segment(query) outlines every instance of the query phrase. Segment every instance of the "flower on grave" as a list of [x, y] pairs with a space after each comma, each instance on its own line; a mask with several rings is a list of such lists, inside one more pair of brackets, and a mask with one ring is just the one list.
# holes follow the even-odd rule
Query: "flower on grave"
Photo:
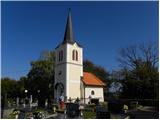
[[43, 112], [42, 114], [41, 110], [39, 113], [38, 111], [37, 117], [40, 119], [44, 118], [45, 116]]
[[13, 113], [13, 115], [17, 115], [21, 112], [18, 110], [14, 110]]
[[27, 120], [29, 118], [33, 118], [33, 113], [27, 113], [26, 117], [27, 115]]

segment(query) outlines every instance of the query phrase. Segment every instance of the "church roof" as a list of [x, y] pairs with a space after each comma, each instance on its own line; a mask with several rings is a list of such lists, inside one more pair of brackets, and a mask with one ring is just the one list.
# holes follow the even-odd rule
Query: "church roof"
[[66, 25], [64, 37], [63, 42], [56, 47], [57, 48], [62, 44], [66, 44], [67, 43], [71, 44], [78, 43], [76, 44], [80, 47], [82, 47], [79, 43], [75, 41], [73, 33], [72, 21], [71, 12], [69, 8], [69, 11]]
[[71, 14], [70, 10], [69, 10], [67, 22], [65, 32], [63, 43], [67, 43], [74, 44], [75, 43], [73, 33], [72, 23]]
[[83, 81], [85, 85], [94, 86], [105, 86], [105, 83], [103, 82], [97, 77], [93, 74], [88, 72], [83, 72], [83, 77], [82, 81]]

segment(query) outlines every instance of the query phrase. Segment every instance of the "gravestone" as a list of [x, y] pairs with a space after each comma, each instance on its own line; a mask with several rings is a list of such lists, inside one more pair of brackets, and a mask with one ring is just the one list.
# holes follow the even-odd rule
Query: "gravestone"
[[23, 100], [23, 108], [25, 108], [26, 107], [25, 100], [24, 98]]
[[18, 115], [18, 119], [25, 119], [25, 111], [20, 111], [20, 114]]
[[32, 107], [32, 103], [33, 99], [32, 101], [32, 95], [30, 95], [29, 104], [30, 108]]
[[74, 118], [74, 117], [78, 117], [80, 115], [79, 104], [73, 103], [66, 103], [66, 111], [67, 117]]
[[96, 119], [110, 119], [110, 112], [108, 112], [106, 108], [100, 106], [96, 106]]
[[48, 104], [48, 99], [46, 99], [45, 102], [45, 108], [47, 108]]
[[17, 97], [16, 100], [16, 106], [19, 107], [19, 97]]

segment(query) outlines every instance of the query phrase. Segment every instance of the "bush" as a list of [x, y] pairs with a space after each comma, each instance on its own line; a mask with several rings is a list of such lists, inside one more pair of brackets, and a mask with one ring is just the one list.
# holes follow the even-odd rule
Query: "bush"
[[21, 112], [20, 111], [19, 109], [15, 109], [12, 111], [13, 112], [9, 114], [8, 119], [15, 119], [16, 115], [17, 115]]
[[84, 109], [87, 111], [95, 111], [96, 107], [97, 106], [93, 103], [91, 104], [89, 104], [85, 105]]
[[104, 107], [104, 108], [108, 109], [108, 102], [100, 102], [100, 106]]
[[83, 119], [95, 119], [96, 117], [96, 113], [91, 111], [82, 111], [83, 115]]

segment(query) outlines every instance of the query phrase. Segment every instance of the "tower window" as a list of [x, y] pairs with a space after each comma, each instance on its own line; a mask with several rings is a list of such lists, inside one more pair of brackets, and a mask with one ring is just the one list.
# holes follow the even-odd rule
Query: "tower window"
[[75, 60], [75, 50], [73, 50], [72, 53], [72, 60]]
[[63, 59], [63, 51], [61, 51], [61, 62]]
[[62, 61], [63, 59], [63, 53], [62, 49], [59, 53], [59, 61]]
[[59, 62], [60, 60], [60, 56], [61, 56], [59, 51]]
[[77, 50], [73, 50], [72, 53], [72, 60], [74, 60], [78, 61], [78, 54]]
[[78, 61], [78, 52], [76, 50], [76, 61]]

